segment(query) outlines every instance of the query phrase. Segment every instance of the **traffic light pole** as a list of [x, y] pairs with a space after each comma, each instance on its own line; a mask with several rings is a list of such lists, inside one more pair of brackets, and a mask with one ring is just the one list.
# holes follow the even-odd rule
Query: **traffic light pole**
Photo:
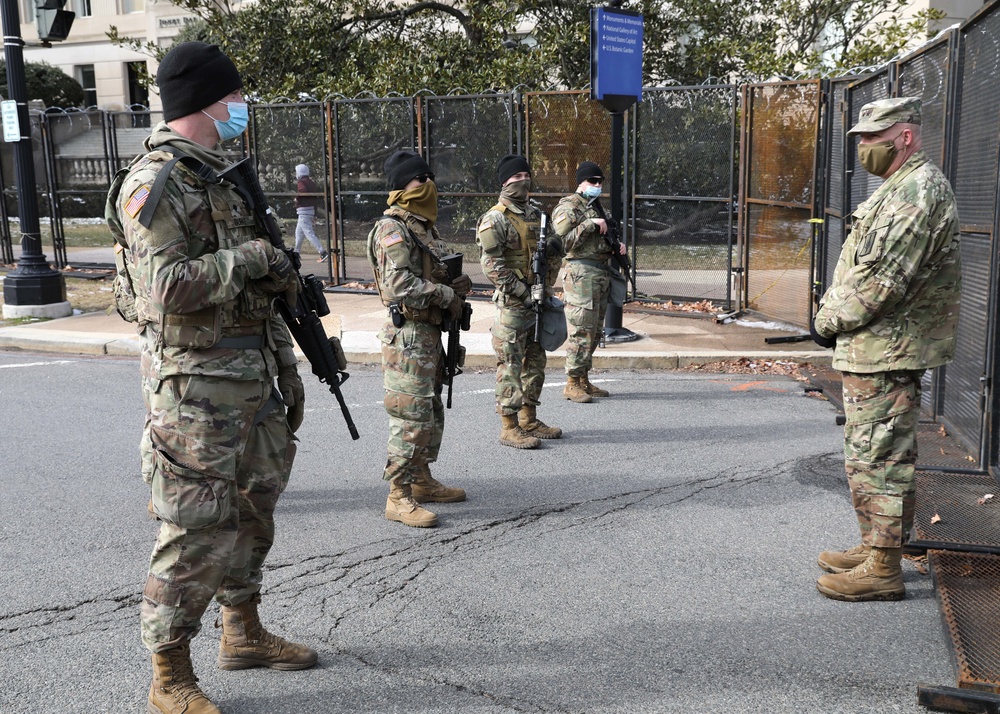
[[15, 172], [22, 251], [16, 269], [4, 276], [4, 318], [25, 317], [62, 317], [71, 314], [72, 308], [67, 300], [63, 273], [51, 269], [42, 251], [33, 152], [27, 103], [28, 99], [23, 58], [23, 40], [20, 34], [20, 20], [17, 0], [0, 0], [9, 98], [16, 102], [20, 139], [14, 143]]

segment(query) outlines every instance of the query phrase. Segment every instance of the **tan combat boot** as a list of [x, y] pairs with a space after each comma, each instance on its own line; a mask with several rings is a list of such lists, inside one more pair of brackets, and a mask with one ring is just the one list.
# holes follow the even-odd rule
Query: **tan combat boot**
[[519, 427], [517, 415], [501, 415], [502, 426], [499, 438], [501, 444], [513, 447], [519, 449], [533, 449], [538, 447], [542, 443], [539, 439], [526, 433]]
[[400, 522], [412, 527], [434, 527], [438, 525], [437, 515], [421, 507], [413, 498], [411, 484], [400, 484], [395, 480], [390, 482], [390, 490], [386, 505], [385, 516], [388, 520]]
[[591, 396], [587, 392], [581, 377], [567, 376], [567, 382], [563, 393], [565, 398], [577, 403], [589, 403], [593, 401]]
[[863, 563], [867, 560], [871, 547], [863, 544], [851, 548], [845, 551], [825, 551], [820, 554], [817, 561], [820, 568], [827, 572], [836, 574], [846, 572]]
[[413, 500], [418, 503], [431, 502], [438, 502], [445, 503], [466, 501], [466, 490], [456, 487], [447, 487], [432, 477], [428, 466], [425, 465], [417, 469], [414, 479], [411, 485], [411, 493]]
[[187, 642], [177, 647], [152, 655], [153, 678], [147, 701], [147, 714], [222, 714], [220, 710], [209, 700], [198, 686], [190, 656], [190, 646]]
[[559, 439], [562, 435], [562, 430], [555, 427], [550, 427], [543, 422], [537, 419], [536, 411], [537, 407], [533, 405], [523, 405], [519, 412], [518, 419], [518, 424], [522, 431], [530, 436], [533, 436], [539, 439]]
[[588, 394], [592, 397], [609, 397], [610, 393], [606, 390], [600, 388], [592, 384], [589, 379], [589, 371], [581, 377], [581, 384], [584, 390]]
[[868, 558], [860, 565], [844, 573], [821, 576], [817, 582], [817, 589], [825, 596], [833, 599], [851, 602], [881, 600], [899, 600], [905, 598], [905, 591], [900, 564], [902, 549], [872, 547]]
[[298, 670], [310, 668], [317, 663], [317, 652], [307, 646], [290, 642], [267, 631], [260, 621], [258, 613], [259, 594], [234, 607], [221, 606], [222, 635], [218, 660], [219, 669], [234, 670], [258, 667], [265, 667], [278, 670]]

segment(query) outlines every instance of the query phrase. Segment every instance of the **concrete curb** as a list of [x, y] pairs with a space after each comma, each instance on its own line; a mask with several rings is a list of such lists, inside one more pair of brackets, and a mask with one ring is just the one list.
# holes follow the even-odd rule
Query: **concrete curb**
[[[614, 353], [601, 348], [594, 356], [594, 367], [602, 369], [673, 370], [690, 366], [747, 359], [753, 361], [776, 361], [819, 364], [830, 364], [832, 354], [827, 350], [809, 350], [774, 352], [759, 352], [740, 354], [730, 351], [696, 350], [659, 351], [625, 350], [613, 346]], [[82, 333], [64, 330], [40, 329], [23, 326], [0, 328], [0, 348], [15, 350], [77, 355], [134, 357], [140, 353], [139, 337], [114, 333]], [[348, 331], [340, 335], [348, 362], [355, 364], [381, 364], [381, 346], [375, 331]], [[463, 334], [463, 342], [466, 347], [466, 367], [491, 369], [496, 367], [496, 359], [490, 343], [490, 336], [482, 334]], [[548, 353], [548, 366], [561, 369], [565, 363], [565, 349]]]

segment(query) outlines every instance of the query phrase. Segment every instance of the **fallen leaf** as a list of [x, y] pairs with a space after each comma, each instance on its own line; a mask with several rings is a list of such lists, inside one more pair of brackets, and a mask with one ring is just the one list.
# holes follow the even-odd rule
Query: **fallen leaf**
[[941, 521], [943, 519], [936, 513], [935, 513], [930, 520], [930, 524], [935, 524]]
[[994, 498], [994, 494], [986, 494], [978, 499], [977, 500], [978, 505], [983, 505]]
[[943, 437], [945, 437], [948, 435], [946, 430], [944, 426], [942, 425], [941, 425], [938, 430], [938, 434]]
[[975, 462], [976, 460], [973, 456], [969, 455], [965, 457], [967, 458], [966, 459], [971, 462]]

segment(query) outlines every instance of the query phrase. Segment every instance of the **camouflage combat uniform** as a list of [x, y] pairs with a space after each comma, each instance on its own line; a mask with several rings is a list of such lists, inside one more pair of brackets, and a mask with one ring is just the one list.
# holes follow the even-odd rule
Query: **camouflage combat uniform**
[[296, 362], [288, 329], [271, 308], [272, 295], [258, 279], [268, 274], [268, 258], [248, 209], [228, 184], [207, 184], [182, 163], [174, 166], [148, 229], [139, 223], [142, 207], [158, 174], [172, 155], [157, 148], [168, 144], [216, 170], [229, 166], [223, 155], [187, 140], [161, 122], [146, 143], [147, 154], [132, 164], [119, 189], [109, 195], [108, 215], [118, 217], [128, 247], [121, 256], [133, 286], [141, 345], [141, 377], [147, 413], [141, 449], [143, 478], [151, 485], [151, 508], [162, 522], [143, 593], [141, 616], [143, 642], [153, 653], [179, 646], [198, 634], [203, 614], [213, 596], [225, 607], [250, 601], [261, 590], [262, 565], [274, 540], [273, 510], [286, 485], [296, 450], [283, 405], [272, 384], [279, 368]]
[[566, 374], [572, 377], [583, 377], [591, 370], [593, 354], [600, 342], [611, 286], [610, 265], [611, 247], [594, 220], [601, 217], [587, 198], [577, 192], [561, 199], [552, 215], [555, 233], [563, 238], [566, 255], [562, 276], [566, 316], [569, 328], [566, 362]]
[[824, 296], [815, 321], [816, 330], [825, 337], [838, 336], [832, 365], [843, 373], [846, 469], [864, 544], [884, 548], [901, 547], [912, 523], [915, 492], [914, 469], [917, 455], [916, 434], [923, 371], [946, 364], [954, 357], [961, 279], [957, 210], [951, 186], [940, 170], [919, 150], [855, 210], [851, 233], [843, 247], [831, 286]]
[[[491, 331], [493, 348], [498, 361], [496, 394], [497, 412], [502, 415], [516, 415], [523, 405], [537, 406], [545, 378], [546, 353], [539, 343], [534, 341], [535, 312], [532, 307], [526, 306], [535, 277], [532, 267], [532, 257], [536, 249], [540, 224], [540, 213], [530, 205], [525, 209], [501, 201], [481, 217], [478, 224], [476, 240], [481, 249], [480, 260], [484, 274], [495, 287], [493, 300], [499, 310]], [[557, 239], [549, 238], [547, 286], [553, 286], [561, 257], [561, 246]]]
[[387, 449], [388, 454], [383, 479], [401, 484], [413, 483], [423, 466], [436, 461], [443, 436], [444, 409], [441, 397], [444, 377], [444, 352], [441, 339], [442, 316], [456, 293], [447, 284], [447, 271], [437, 259], [450, 253], [436, 230], [426, 219], [392, 205], [368, 235], [367, 254], [383, 304], [397, 303], [405, 318], [404, 324], [397, 328], [388, 318], [381, 332], [385, 408], [389, 416], [390, 432]]

